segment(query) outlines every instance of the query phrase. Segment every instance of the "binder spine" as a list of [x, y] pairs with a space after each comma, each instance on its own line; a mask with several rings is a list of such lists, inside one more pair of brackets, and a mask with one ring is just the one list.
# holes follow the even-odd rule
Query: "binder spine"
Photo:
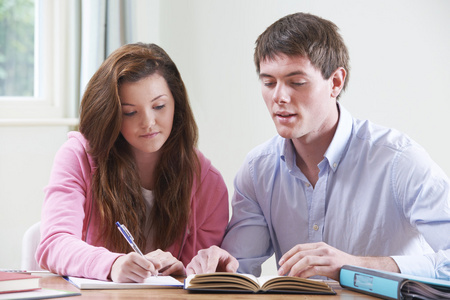
[[399, 292], [400, 281], [391, 279], [377, 276], [366, 273], [360, 273], [360, 272], [342, 268], [340, 272], [340, 282], [341, 286], [352, 290], [370, 295], [375, 295], [378, 297], [385, 299], [401, 299]]

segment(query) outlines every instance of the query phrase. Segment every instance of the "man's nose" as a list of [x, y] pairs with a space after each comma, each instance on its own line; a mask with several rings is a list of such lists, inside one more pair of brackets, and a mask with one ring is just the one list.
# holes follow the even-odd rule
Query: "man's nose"
[[285, 85], [283, 84], [278, 84], [275, 88], [275, 90], [273, 94], [273, 101], [278, 104], [282, 104], [290, 102], [290, 97]]

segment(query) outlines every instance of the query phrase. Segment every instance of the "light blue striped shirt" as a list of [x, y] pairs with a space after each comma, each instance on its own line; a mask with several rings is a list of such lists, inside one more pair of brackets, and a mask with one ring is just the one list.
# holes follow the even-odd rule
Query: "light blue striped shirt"
[[275, 252], [277, 261], [296, 244], [317, 242], [322, 241], [345, 252], [360, 256], [390, 256], [394, 258], [402, 273], [437, 278], [450, 279], [450, 183], [448, 177], [431, 159], [424, 149], [405, 135], [369, 122], [355, 119], [340, 105], [340, 118], [335, 135], [319, 166], [319, 178], [314, 189], [296, 165], [294, 148], [291, 141], [277, 136], [252, 150], [247, 156], [235, 179], [235, 191], [232, 202], [233, 214], [222, 247], [236, 257], [240, 263], [239, 272], [259, 275], [261, 271], [260, 265]]

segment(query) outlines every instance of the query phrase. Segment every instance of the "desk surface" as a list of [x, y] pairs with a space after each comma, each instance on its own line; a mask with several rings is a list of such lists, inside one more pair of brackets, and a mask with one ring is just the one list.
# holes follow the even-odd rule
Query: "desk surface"
[[[337, 296], [314, 295], [260, 294], [236, 294], [216, 293], [190, 293], [182, 289], [144, 289], [122, 290], [81, 290], [82, 296], [69, 297], [63, 299], [112, 299], [116, 300], [127, 299], [215, 299], [256, 299], [260, 300], [269, 299], [293, 299], [334, 300], [343, 299], [347, 300], [378, 299], [370, 296], [357, 293], [341, 288], [337, 282], [330, 284], [337, 293]], [[59, 276], [45, 276], [40, 279], [40, 287], [46, 288], [70, 291], [74, 291], [81, 292], [76, 287], [69, 283]]]

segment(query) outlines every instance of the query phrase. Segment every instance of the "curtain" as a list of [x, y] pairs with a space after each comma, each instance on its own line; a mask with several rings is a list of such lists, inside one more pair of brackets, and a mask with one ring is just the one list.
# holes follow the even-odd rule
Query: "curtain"
[[[77, 0], [80, 6], [78, 20], [81, 34], [79, 44], [80, 49], [79, 76], [79, 98], [80, 100], [88, 82], [97, 69], [110, 53], [122, 45], [130, 43], [132, 38], [132, 21], [130, 12], [132, 11], [132, 1], [126, 0]], [[80, 104], [79, 99], [76, 108]], [[73, 113], [79, 114], [78, 110]]]
[[[158, 34], [159, 26], [159, 0], [37, 0], [42, 2], [42, 9], [44, 17], [53, 19], [51, 35], [44, 43], [50, 43], [53, 55], [50, 59], [55, 66], [53, 72], [58, 77], [52, 89], [57, 91], [54, 98], [64, 102], [66, 112], [64, 118], [78, 118], [80, 102], [86, 86], [89, 80], [109, 54], [122, 45], [139, 41], [147, 41], [157, 42], [159, 38]], [[150, 11], [153, 15], [149, 16]]]

